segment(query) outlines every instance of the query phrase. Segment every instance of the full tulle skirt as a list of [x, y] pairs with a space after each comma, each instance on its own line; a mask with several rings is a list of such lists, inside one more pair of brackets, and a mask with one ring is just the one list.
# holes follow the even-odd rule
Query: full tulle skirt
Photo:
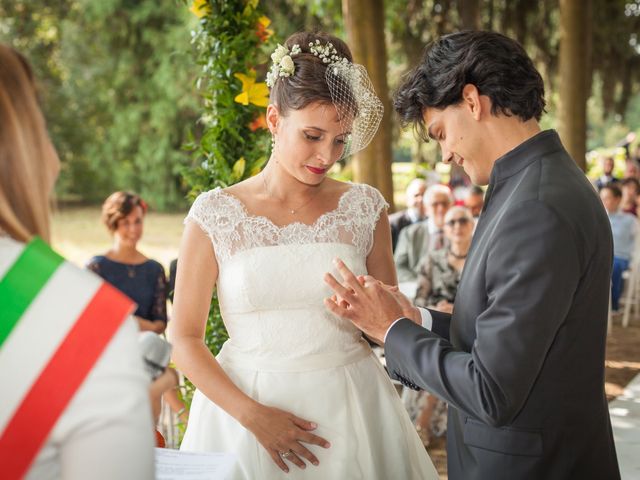
[[328, 440], [332, 446], [327, 449], [313, 445], [306, 445], [319, 459], [319, 467], [309, 464], [304, 471], [290, 463], [288, 474], [280, 470], [254, 436], [232, 417], [214, 404], [198, 390], [194, 395], [187, 429], [181, 446], [181, 450], [227, 452], [236, 454], [238, 461], [230, 478], [235, 479], [405, 479], [437, 479], [437, 474], [388, 376], [368, 345], [359, 345], [353, 352], [338, 354], [337, 365], [330, 359], [317, 357], [291, 362], [283, 368], [266, 360], [242, 359], [241, 355], [230, 354], [231, 348], [223, 349], [218, 360], [234, 383], [247, 394], [262, 404], [279, 408], [318, 425], [314, 433]]

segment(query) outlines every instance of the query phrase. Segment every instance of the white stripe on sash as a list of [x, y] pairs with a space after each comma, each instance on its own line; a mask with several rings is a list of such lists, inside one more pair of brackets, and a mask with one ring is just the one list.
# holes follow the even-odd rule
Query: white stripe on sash
[[0, 279], [4, 277], [7, 272], [27, 246], [25, 244], [17, 242], [8, 237], [0, 237]]
[[0, 385], [11, 388], [3, 388], [3, 392], [0, 396], [0, 433], [4, 430], [8, 422], [24, 397], [28, 392], [79, 316], [84, 310], [102, 283], [100, 278], [65, 261], [54, 273], [25, 312], [0, 349], [0, 365], [12, 365], [12, 367], [0, 369]]

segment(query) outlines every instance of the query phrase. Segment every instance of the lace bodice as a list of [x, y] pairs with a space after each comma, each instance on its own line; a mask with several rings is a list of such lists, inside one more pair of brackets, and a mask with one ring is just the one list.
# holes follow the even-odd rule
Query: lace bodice
[[258, 247], [267, 246], [318, 243], [342, 243], [355, 246], [360, 254], [367, 256], [373, 244], [373, 233], [382, 209], [388, 206], [381, 194], [375, 188], [362, 184], [354, 184], [340, 198], [337, 208], [322, 215], [311, 225], [296, 222], [283, 226], [276, 225], [267, 217], [250, 214], [239, 199], [219, 188], [203, 193], [197, 197], [185, 221], [194, 220], [208, 234], [214, 246], [218, 262], [222, 264], [238, 252]]
[[324, 307], [323, 300], [332, 293], [323, 281], [324, 273], [334, 270], [332, 260], [338, 256], [357, 274], [366, 274], [366, 258], [372, 247], [375, 227], [386, 203], [378, 191], [368, 186], [355, 184], [340, 197], [337, 208], [324, 214], [311, 225], [295, 223], [281, 227], [277, 226], [266, 217], [251, 215], [237, 198], [218, 189], [199, 195], [186, 220], [196, 222], [209, 236], [214, 246], [219, 268], [217, 286], [222, 316], [230, 336], [221, 355], [226, 359], [243, 357], [260, 362], [261, 366], [279, 364], [278, 368], [301, 367], [303, 358], [328, 355], [357, 350], [362, 335], [351, 323], [333, 315]]

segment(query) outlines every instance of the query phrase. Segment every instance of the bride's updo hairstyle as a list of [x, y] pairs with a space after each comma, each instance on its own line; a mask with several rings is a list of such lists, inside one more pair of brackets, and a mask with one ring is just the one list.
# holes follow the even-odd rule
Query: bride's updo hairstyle
[[326, 78], [326, 74], [329, 64], [316, 54], [312, 53], [310, 44], [324, 46], [330, 43], [334, 48], [338, 57], [344, 58], [349, 62], [353, 61], [351, 51], [343, 41], [332, 35], [325, 33], [298, 32], [293, 34], [286, 40], [284, 45], [290, 53], [297, 44], [301, 52], [289, 56], [293, 60], [294, 70], [290, 76], [277, 76], [271, 89], [270, 96], [270, 101], [277, 106], [281, 115], [286, 116], [289, 110], [300, 110], [315, 102], [333, 104], [333, 98]]
[[324, 103], [335, 106], [343, 131], [347, 134], [341, 156], [343, 158], [362, 150], [368, 145], [378, 129], [384, 110], [382, 103], [376, 95], [372, 84], [363, 65], [354, 64], [351, 52], [345, 43], [334, 36], [324, 33], [299, 32], [289, 37], [283, 45], [279, 45], [271, 56], [272, 63], [266, 82], [271, 89], [270, 96], [271, 103], [277, 106], [281, 115], [286, 116], [290, 110], [300, 110], [313, 103]]

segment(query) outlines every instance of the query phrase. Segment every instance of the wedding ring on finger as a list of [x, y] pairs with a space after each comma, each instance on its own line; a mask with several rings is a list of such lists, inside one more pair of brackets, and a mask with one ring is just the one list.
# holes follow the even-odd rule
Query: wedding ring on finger
[[293, 454], [294, 453], [290, 450], [289, 450], [285, 452], [279, 452], [280, 457], [284, 459], [286, 459], [292, 456]]

